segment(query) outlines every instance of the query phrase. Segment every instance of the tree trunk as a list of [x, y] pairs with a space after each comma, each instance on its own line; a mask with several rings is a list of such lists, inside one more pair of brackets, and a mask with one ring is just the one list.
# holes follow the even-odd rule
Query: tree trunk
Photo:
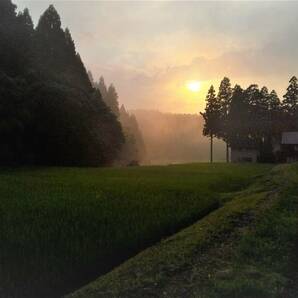
[[226, 162], [229, 163], [229, 146], [227, 142], [226, 145]]
[[210, 163], [213, 163], [213, 136], [211, 133], [210, 142]]

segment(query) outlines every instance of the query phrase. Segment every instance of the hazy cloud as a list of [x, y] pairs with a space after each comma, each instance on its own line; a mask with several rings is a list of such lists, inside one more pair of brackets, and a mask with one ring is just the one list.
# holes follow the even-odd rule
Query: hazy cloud
[[[130, 108], [159, 108], [165, 110], [186, 112], [195, 111], [202, 107], [206, 89], [211, 82], [216, 84], [226, 74], [234, 81], [246, 85], [252, 82], [267, 85], [282, 94], [291, 75], [298, 74], [298, 26], [296, 25], [298, 16], [298, 2], [273, 2], [269, 1], [253, 2], [191, 2], [141, 2], [123, 1], [119, 2], [83, 1], [50, 1], [16, 0], [20, 8], [27, 6], [30, 10], [36, 23], [43, 10], [53, 2], [61, 15], [64, 25], [70, 28], [78, 49], [86, 64], [93, 71], [95, 78], [103, 74], [108, 82], [114, 82], [124, 103]], [[193, 78], [203, 81], [203, 90], [197, 97], [182, 92], [182, 88], [185, 81]]]

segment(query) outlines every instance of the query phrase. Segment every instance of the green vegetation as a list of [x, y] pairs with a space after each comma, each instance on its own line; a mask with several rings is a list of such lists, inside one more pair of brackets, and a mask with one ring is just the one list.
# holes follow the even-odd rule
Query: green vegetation
[[[192, 223], [219, 207], [221, 195], [228, 199], [227, 193], [241, 190], [269, 171], [270, 165], [257, 165], [193, 164], [162, 167], [116, 168], [97, 169], [87, 168], [55, 168], [9, 169], [0, 171], [0, 212], [1, 216], [0, 233], [0, 289], [2, 297], [54, 297], [78, 288], [148, 246]], [[179, 251], [175, 258], [183, 258], [183, 254]], [[170, 259], [164, 258], [161, 264]]]
[[298, 193], [297, 189], [298, 175], [298, 166], [292, 167], [287, 166], [279, 169], [282, 175], [280, 181], [275, 182], [279, 184], [284, 184], [278, 195], [271, 202], [270, 207], [264, 215], [256, 220], [255, 226], [249, 228], [241, 238], [238, 245], [235, 248], [232, 261], [229, 270], [229, 276], [224, 278], [216, 278], [213, 282], [213, 286], [216, 297], [258, 297], [263, 298], [268, 297], [297, 297], [298, 293], [298, 281], [297, 277], [298, 270], [297, 255], [298, 217]]
[[110, 165], [118, 159], [121, 148], [125, 140], [121, 125], [116, 117], [106, 105], [99, 91], [92, 86], [83, 63], [77, 51], [69, 29], [62, 28], [60, 16], [52, 4], [42, 15], [35, 28], [28, 9], [18, 13], [15, 6], [11, 0], [0, 0], [0, 134], [1, 138], [0, 155], [0, 166], [13, 165], [91, 166]]
[[225, 204], [193, 225], [154, 246], [149, 248], [102, 277], [69, 296], [72, 298], [117, 297], [245, 297], [249, 298], [297, 297], [298, 277], [297, 255], [298, 223], [298, 165], [276, 166], [267, 176], [261, 178], [248, 188], [238, 193], [223, 196]]

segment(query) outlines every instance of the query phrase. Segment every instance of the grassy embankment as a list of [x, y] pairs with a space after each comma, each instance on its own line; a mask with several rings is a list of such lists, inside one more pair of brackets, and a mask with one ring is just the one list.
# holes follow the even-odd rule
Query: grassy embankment
[[298, 165], [285, 165], [275, 167], [270, 174], [245, 190], [236, 194], [222, 196], [222, 200], [226, 202], [224, 206], [211, 213], [193, 225], [139, 254], [112, 271], [68, 297], [74, 298], [117, 297], [231, 297], [240, 298], [249, 297], [253, 298], [298, 297], [298, 194]]
[[[220, 205], [220, 193], [232, 192], [245, 188], [259, 176], [269, 171], [270, 166], [250, 165], [199, 164], [162, 167], [147, 167], [123, 169], [63, 169], [59, 168], [0, 170], [0, 297], [55, 297], [79, 287], [150, 245], [205, 216]], [[177, 259], [183, 258], [183, 253], [178, 252]]]

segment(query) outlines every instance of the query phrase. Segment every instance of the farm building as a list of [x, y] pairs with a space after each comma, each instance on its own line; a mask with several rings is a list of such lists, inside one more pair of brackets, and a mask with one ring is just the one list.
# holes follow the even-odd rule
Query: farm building
[[[272, 140], [272, 152], [275, 160], [279, 162], [291, 162], [298, 161], [298, 131], [291, 132], [283, 132], [280, 140]], [[231, 162], [257, 162], [260, 156], [259, 150], [255, 149], [251, 146], [247, 146], [248, 148], [242, 147], [244, 148], [231, 148]]]
[[294, 132], [284, 132], [282, 135], [281, 146], [281, 150], [283, 154], [284, 158], [286, 162], [291, 162], [298, 161], [298, 132], [296, 131]]

